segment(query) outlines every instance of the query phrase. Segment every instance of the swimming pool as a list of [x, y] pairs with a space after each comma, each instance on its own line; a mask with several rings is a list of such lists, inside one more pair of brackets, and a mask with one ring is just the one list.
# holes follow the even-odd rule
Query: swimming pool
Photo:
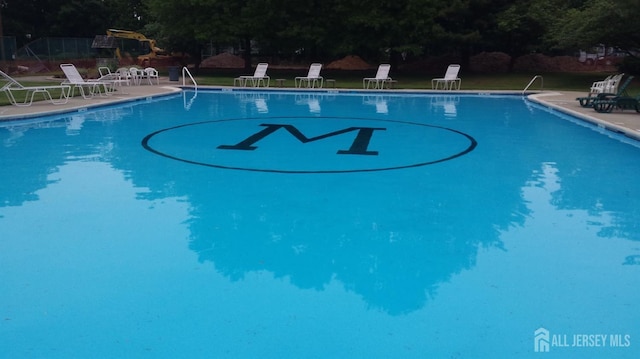
[[34, 120], [0, 124], [2, 175], [0, 179], [0, 357], [299, 358], [500, 358], [529, 357], [636, 358], [639, 343], [640, 228], [639, 145], [514, 96], [311, 92], [189, 91], [176, 95]]

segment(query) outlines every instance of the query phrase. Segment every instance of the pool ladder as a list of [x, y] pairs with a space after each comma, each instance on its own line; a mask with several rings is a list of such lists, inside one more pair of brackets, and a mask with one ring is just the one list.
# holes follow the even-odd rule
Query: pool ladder
[[192, 82], [196, 90], [198, 86], [197, 83], [186, 66], [182, 68], [182, 70], [183, 86], [187, 85], [186, 84], [186, 78], [185, 74], [188, 75]]
[[543, 79], [542, 75], [535, 75], [524, 89], [522, 93], [523, 97], [524, 96], [526, 92], [533, 83], [538, 79], [540, 79], [541, 86], [540, 89], [542, 92], [543, 88]]
[[183, 85], [184, 86], [186, 86], [186, 76], [184, 75], [188, 75], [192, 82], [194, 86], [195, 91], [193, 96], [187, 103], [186, 94], [183, 90], [183, 104], [185, 109], [188, 110], [190, 109], [197, 96], [198, 87], [197, 83], [191, 74], [187, 67], [183, 67], [182, 71]]

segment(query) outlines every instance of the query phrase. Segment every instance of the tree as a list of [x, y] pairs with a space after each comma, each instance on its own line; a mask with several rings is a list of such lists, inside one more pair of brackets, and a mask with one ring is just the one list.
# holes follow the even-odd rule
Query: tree
[[145, 0], [151, 19], [150, 23], [146, 26], [146, 30], [163, 44], [166, 49], [190, 54], [193, 61], [199, 66], [203, 46], [210, 41], [221, 43], [229, 43], [237, 40], [233, 22], [240, 18], [240, 14], [236, 12], [238, 1], [208, 0]]
[[3, 15], [4, 36], [15, 36], [20, 47], [33, 39], [44, 37], [92, 37], [99, 34], [104, 34], [106, 29], [112, 27], [120, 27], [133, 30], [139, 30], [144, 24], [146, 17], [146, 11], [141, 0], [3, 0], [2, 17]]
[[551, 37], [557, 44], [558, 48], [571, 49], [589, 48], [601, 43], [611, 46], [618, 47], [628, 51], [640, 48], [640, 22], [637, 21], [640, 15], [640, 0], [591, 0], [581, 5], [570, 8], [563, 17], [558, 17], [551, 32]]
[[60, 4], [56, 1], [28, 0], [4, 0], [2, 10], [4, 31], [4, 36], [15, 36], [19, 47], [30, 41], [44, 36], [50, 36], [51, 17], [49, 15], [56, 12]]
[[513, 59], [530, 51], [575, 50], [601, 43], [630, 50], [640, 47], [640, 24], [636, 20], [640, 14], [640, 0], [250, 0], [1, 0], [5, 35], [17, 37], [19, 45], [27, 41], [27, 33], [32, 39], [48, 36], [73, 36], [92, 37], [110, 28], [138, 31], [157, 40], [164, 49], [191, 54], [192, 61], [199, 65], [202, 47], [212, 44], [220, 48], [231, 46], [244, 49], [245, 66], [251, 67], [252, 49], [258, 48], [264, 54], [280, 57], [297, 56], [307, 61], [324, 61], [349, 54], [359, 55], [371, 62], [389, 61], [394, 65], [402, 54], [446, 54], [460, 57], [463, 63], [472, 55], [481, 51], [501, 51], [510, 54]]
[[109, 18], [111, 22], [109, 26], [111, 28], [136, 31], [141, 31], [148, 22], [149, 20], [149, 11], [143, 0], [104, 0], [109, 10], [107, 12]]
[[481, 49], [486, 49], [491, 42], [490, 36], [495, 28], [495, 14], [503, 8], [506, 0], [497, 1], [483, 0], [455, 0], [442, 3], [435, 17], [434, 46], [436, 52], [460, 55], [463, 63], [467, 63], [469, 56]]
[[399, 55], [403, 53], [421, 54], [428, 40], [432, 38], [431, 33], [433, 15], [435, 11], [433, 6], [425, 6], [424, 0], [399, 0], [395, 1], [381, 0], [368, 1], [358, 0], [338, 1], [334, 4], [335, 18], [341, 20], [331, 24], [328, 45], [333, 45], [334, 53], [347, 54], [357, 54], [372, 61], [391, 61], [394, 66]]
[[[106, 4], [100, 0], [72, 0], [70, 1], [64, 1], [53, 15], [55, 21], [50, 24], [48, 36], [67, 37], [93, 37], [98, 34], [104, 34], [105, 30], [110, 26], [111, 20], [109, 16], [109, 10]], [[105, 14], [108, 16], [94, 16], [97, 14]]]
[[520, 0], [509, 4], [501, 11], [497, 13], [495, 25], [495, 34], [484, 38], [493, 39], [495, 46], [511, 56], [511, 67], [518, 57], [531, 52], [537, 52], [541, 50], [548, 50], [550, 46], [547, 40], [546, 35], [556, 20], [557, 14], [564, 13], [567, 3], [565, 0]]

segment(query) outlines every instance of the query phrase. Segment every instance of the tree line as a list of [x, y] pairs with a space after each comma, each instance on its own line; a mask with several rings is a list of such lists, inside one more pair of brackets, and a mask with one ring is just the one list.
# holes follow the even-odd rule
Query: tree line
[[533, 52], [552, 54], [568, 53], [602, 43], [628, 51], [640, 48], [640, 0], [336, 0], [2, 0], [0, 4], [0, 14], [5, 36], [16, 36], [19, 45], [40, 37], [91, 37], [105, 33], [106, 28], [118, 28], [137, 31], [156, 39], [167, 50], [189, 53], [197, 63], [203, 47], [210, 45], [221, 48], [239, 46], [245, 49], [245, 57], [250, 58], [252, 47], [264, 55], [305, 60], [335, 59], [349, 54], [358, 55], [368, 61], [397, 61], [401, 58], [427, 56], [454, 55], [464, 60], [482, 51], [498, 51], [506, 53], [514, 59], [521, 55]]

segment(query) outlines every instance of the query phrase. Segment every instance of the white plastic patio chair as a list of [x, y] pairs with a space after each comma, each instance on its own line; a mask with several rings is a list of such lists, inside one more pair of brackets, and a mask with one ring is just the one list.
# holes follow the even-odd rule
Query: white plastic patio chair
[[375, 77], [371, 78], [363, 78], [363, 88], [369, 89], [371, 84], [373, 83], [375, 84], [374, 89], [381, 89], [385, 87], [385, 83], [392, 80], [389, 76], [390, 69], [391, 65], [389, 64], [380, 64], [377, 71]]
[[142, 81], [142, 79], [147, 76], [146, 75], [145, 71], [140, 69], [136, 67], [131, 67], [129, 70], [130, 75], [130, 79], [134, 85], [141, 85]]
[[460, 90], [461, 80], [458, 75], [460, 68], [460, 64], [452, 64], [448, 66], [448, 67], [444, 77], [442, 78], [436, 78], [432, 79], [432, 89], [437, 90], [442, 86], [442, 89], [447, 90], [454, 90], [452, 89]]
[[146, 79], [147, 78], [150, 85], [153, 85], [153, 80], [155, 79], [157, 85], [159, 85], [159, 74], [157, 70], [152, 67], [148, 67], [144, 69], [145, 75]]
[[310, 65], [308, 73], [306, 77], [294, 77], [294, 83], [297, 88], [300, 88], [305, 83], [307, 88], [315, 88], [317, 84], [319, 88], [323, 88], [324, 80], [322, 76], [320, 76], [320, 72], [322, 68], [322, 64], [318, 63], [314, 63]]
[[114, 74], [116, 78], [116, 79], [120, 80], [120, 84], [125, 84], [129, 86], [131, 85], [131, 76], [128, 68], [122, 67], [118, 68]]

